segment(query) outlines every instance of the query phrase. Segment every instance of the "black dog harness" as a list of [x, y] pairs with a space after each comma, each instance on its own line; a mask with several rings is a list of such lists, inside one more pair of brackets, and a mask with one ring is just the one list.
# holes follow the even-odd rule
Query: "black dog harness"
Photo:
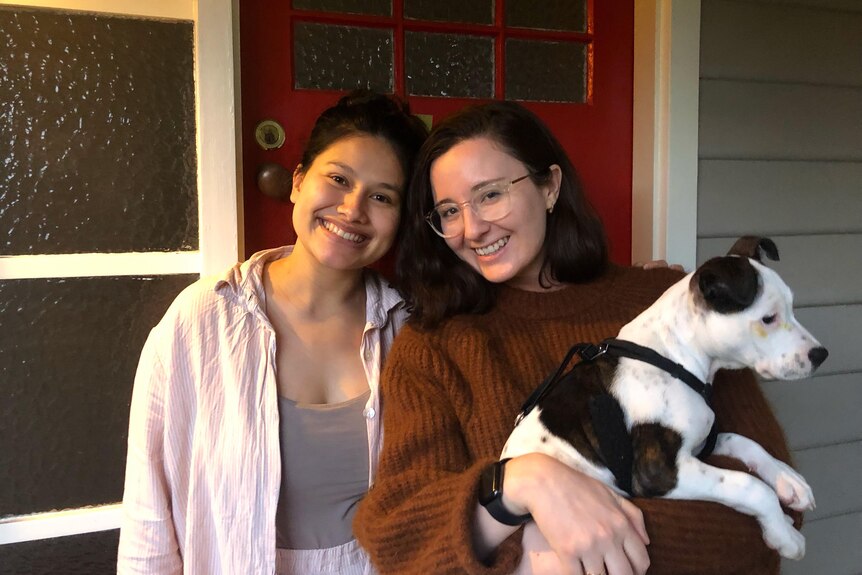
[[[703, 398], [707, 405], [711, 407], [711, 385], [706, 384], [682, 366], [649, 348], [624, 340], [609, 338], [596, 345], [589, 343], [577, 344], [571, 348], [560, 365], [525, 401], [515, 421], [516, 427], [523, 419], [556, 384], [571, 377], [578, 364], [565, 371], [575, 354], [580, 356], [582, 362], [592, 362], [604, 355], [638, 360], [659, 368], [685, 383]], [[592, 398], [589, 407], [593, 426], [605, 464], [615, 477], [617, 486], [631, 495], [632, 489], [632, 475], [633, 455], [631, 441], [620, 404], [611, 394], [605, 392]], [[712, 427], [697, 457], [703, 460], [711, 454], [715, 447], [717, 436], [717, 426], [714, 421]]]

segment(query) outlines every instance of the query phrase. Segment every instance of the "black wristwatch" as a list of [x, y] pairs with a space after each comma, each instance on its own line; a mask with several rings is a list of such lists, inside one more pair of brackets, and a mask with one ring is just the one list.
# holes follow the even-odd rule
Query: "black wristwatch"
[[518, 526], [531, 520], [531, 514], [516, 515], [512, 513], [505, 507], [502, 499], [505, 464], [510, 459], [503, 459], [492, 464], [483, 471], [480, 477], [478, 499], [480, 504], [485, 507], [492, 517], [499, 522], [511, 526]]

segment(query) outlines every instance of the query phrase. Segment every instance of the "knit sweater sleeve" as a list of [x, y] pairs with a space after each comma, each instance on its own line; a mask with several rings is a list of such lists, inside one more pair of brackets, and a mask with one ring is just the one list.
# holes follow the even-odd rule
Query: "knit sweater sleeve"
[[520, 530], [504, 542], [487, 564], [480, 562], [472, 549], [472, 525], [477, 499], [477, 487], [481, 469], [494, 460], [494, 456], [476, 457], [469, 450], [462, 426], [452, 405], [459, 400], [443, 389], [458, 389], [457, 370], [417, 332], [407, 326], [396, 339], [387, 361], [381, 381], [385, 436], [376, 482], [360, 505], [354, 523], [355, 534], [381, 573], [416, 574], [462, 573], [480, 575], [493, 575], [513, 572], [520, 558]]

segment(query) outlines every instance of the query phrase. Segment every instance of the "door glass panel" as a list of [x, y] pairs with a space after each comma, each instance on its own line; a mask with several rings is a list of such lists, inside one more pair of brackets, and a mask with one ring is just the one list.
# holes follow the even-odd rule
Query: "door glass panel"
[[549, 30], [559, 30], [575, 32], [586, 32], [587, 12], [587, 0], [543, 0], [540, 4], [532, 0], [506, 0], [506, 11], [505, 22], [507, 26]]
[[405, 35], [405, 51], [406, 57], [405, 70], [408, 94], [439, 97], [457, 97], [492, 98], [494, 94], [494, 39], [489, 37], [453, 34], [413, 32], [407, 31]]
[[394, 92], [394, 55], [392, 30], [372, 28], [297, 22], [294, 31], [294, 55], [295, 67], [294, 86], [298, 89], [347, 90], [365, 88], [387, 93]]
[[0, 8], [0, 142], [0, 255], [197, 250], [198, 244], [194, 70], [194, 31], [192, 23], [17, 8]]
[[119, 536], [119, 529], [106, 531], [67, 536], [48, 539], [0, 545], [0, 562], [4, 573], [13, 574], [42, 575], [86, 575], [116, 573]]
[[138, 357], [150, 329], [157, 323], [176, 294], [199, 277], [195, 274], [147, 277], [118, 277], [0, 280], [0, 414], [4, 429], [0, 436], [0, 517], [115, 502], [122, 498], [130, 398]]
[[392, 4], [391, 0], [293, 0], [293, 8], [301, 10], [306, 10], [323, 11], [356, 14], [391, 16], [392, 12]]
[[486, 24], [494, 24], [494, 0], [477, 0], [473, 1], [457, 0], [404, 0], [404, 16], [409, 19]]
[[586, 101], [586, 62], [587, 50], [586, 45], [580, 43], [535, 41], [531, 40], [507, 39], [506, 44], [506, 71], [505, 98], [511, 100], [523, 100], [582, 103]]

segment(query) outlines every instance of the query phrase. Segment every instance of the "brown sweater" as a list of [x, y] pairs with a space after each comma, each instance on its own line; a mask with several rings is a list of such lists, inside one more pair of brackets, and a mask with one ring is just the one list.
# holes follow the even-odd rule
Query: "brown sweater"
[[[598, 341], [613, 334], [656, 299], [680, 274], [667, 269], [612, 268], [602, 279], [543, 295], [502, 287], [496, 307], [488, 314], [456, 316], [434, 330], [423, 332], [409, 325], [397, 337], [386, 363], [381, 382], [385, 436], [376, 482], [361, 504], [354, 525], [356, 535], [382, 573], [435, 575], [445, 573], [502, 574], [515, 570], [521, 556], [520, 529], [500, 546], [490, 566], [478, 562], [471, 547], [471, 529], [480, 470], [498, 457], [523, 401], [560, 361], [573, 343]], [[633, 500], [643, 510], [649, 535], [650, 575], [679, 574], [778, 574], [779, 557], [764, 545], [757, 521], [717, 503], [658, 499]], [[714, 392], [714, 405], [720, 430], [732, 430], [760, 442], [768, 451], [786, 462], [789, 457], [784, 437], [751, 371], [720, 372]], [[738, 461], [712, 456], [709, 463], [740, 469]]]

